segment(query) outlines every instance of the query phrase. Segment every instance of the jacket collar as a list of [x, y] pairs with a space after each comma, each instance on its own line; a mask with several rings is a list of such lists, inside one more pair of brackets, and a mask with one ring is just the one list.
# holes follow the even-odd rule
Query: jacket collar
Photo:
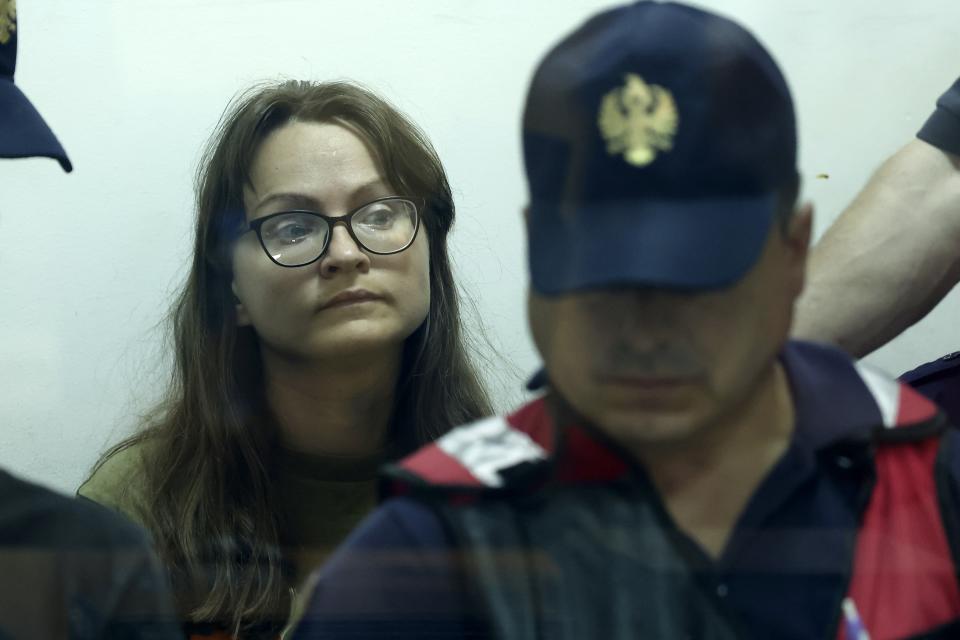
[[[861, 444], [879, 440], [911, 439], [924, 437], [942, 426], [936, 406], [916, 391], [866, 364], [852, 361], [846, 354], [829, 346], [800, 341], [788, 341], [779, 356], [788, 380], [796, 413], [794, 444], [815, 453], [838, 445]], [[633, 465], [627, 453], [598, 429], [581, 420], [561, 418], [575, 415], [563, 399], [550, 388], [546, 372], [541, 369], [527, 385], [531, 388], [547, 387], [542, 398], [508, 417], [508, 421], [517, 429], [526, 430], [555, 461], [555, 477], [559, 480], [575, 482], [612, 480], [628, 471]], [[553, 420], [559, 416], [562, 428], [557, 429]]]
[[[505, 489], [534, 482], [585, 483], [614, 481], [636, 468], [630, 457], [601, 431], [580, 419], [548, 385], [540, 396], [506, 417], [492, 417], [457, 428], [387, 471], [387, 475], [404, 483], [472, 489]], [[917, 392], [829, 347], [800, 342], [787, 342], [780, 356], [786, 372], [797, 413], [794, 444], [814, 452], [839, 444], [926, 437], [943, 426], [936, 407]]]

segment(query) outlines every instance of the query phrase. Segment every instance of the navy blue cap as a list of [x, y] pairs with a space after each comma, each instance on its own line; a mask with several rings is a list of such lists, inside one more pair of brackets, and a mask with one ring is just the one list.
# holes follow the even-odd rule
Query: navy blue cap
[[731, 285], [745, 275], [760, 256], [775, 218], [780, 191], [797, 180], [797, 144], [794, 108], [787, 84], [771, 56], [748, 31], [726, 18], [675, 3], [639, 2], [598, 14], [556, 45], [541, 62], [530, 85], [523, 121], [524, 157], [530, 193], [528, 221], [529, 257], [533, 289], [547, 295], [599, 287], [626, 286], [708, 289]]
[[35, 108], [14, 83], [17, 52], [18, 29], [15, 0], [0, 0], [0, 158], [49, 157], [58, 160], [65, 171], [72, 171], [72, 166], [62, 146]]

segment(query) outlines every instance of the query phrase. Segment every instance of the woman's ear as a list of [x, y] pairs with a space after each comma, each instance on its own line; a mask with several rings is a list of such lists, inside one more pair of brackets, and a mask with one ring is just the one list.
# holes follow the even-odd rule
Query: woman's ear
[[240, 298], [235, 279], [231, 283], [231, 289], [235, 307], [235, 311], [237, 322], [237, 326], [250, 326], [252, 323], [245, 306]]

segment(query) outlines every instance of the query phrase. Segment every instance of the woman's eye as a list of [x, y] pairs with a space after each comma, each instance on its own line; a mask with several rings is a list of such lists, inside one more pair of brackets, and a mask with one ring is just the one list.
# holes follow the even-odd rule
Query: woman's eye
[[273, 231], [272, 235], [282, 241], [294, 243], [302, 240], [313, 233], [314, 229], [307, 225], [300, 223], [289, 223], [278, 227]]
[[381, 228], [387, 228], [391, 226], [396, 218], [390, 209], [381, 209], [383, 210], [374, 211], [367, 214], [363, 217], [362, 224], [366, 226]]

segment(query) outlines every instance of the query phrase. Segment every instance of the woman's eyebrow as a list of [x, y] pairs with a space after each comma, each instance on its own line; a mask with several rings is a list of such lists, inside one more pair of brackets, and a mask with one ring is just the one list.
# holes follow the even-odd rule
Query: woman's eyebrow
[[319, 211], [321, 208], [321, 203], [314, 197], [301, 193], [279, 192], [267, 196], [257, 204], [255, 210], [259, 212], [268, 204], [280, 204], [282, 209], [306, 209]]
[[393, 195], [397, 195], [394, 190], [386, 181], [381, 178], [377, 178], [355, 188], [350, 196], [349, 201], [353, 207], [361, 206], [373, 200], [387, 196]]
[[[255, 211], [259, 212], [269, 205], [278, 205], [283, 209], [306, 209], [319, 212], [326, 213], [323, 203], [315, 197], [304, 193], [292, 192], [276, 192], [268, 195], [256, 205]], [[360, 206], [371, 200], [391, 194], [393, 189], [382, 179], [378, 178], [354, 188], [350, 195], [349, 200], [355, 206]]]

